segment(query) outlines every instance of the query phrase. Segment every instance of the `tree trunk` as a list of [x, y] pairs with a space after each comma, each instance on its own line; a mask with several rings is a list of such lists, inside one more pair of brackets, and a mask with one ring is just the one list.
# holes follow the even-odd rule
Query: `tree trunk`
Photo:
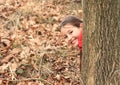
[[83, 39], [83, 43], [82, 68], [81, 74], [82, 80], [83, 85], [120, 85], [120, 0], [83, 0], [83, 18], [84, 22]]

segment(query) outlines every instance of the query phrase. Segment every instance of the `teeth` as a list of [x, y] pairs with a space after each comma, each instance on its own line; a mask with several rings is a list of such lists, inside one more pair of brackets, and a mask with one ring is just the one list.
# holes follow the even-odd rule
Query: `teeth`
[[71, 40], [71, 44], [73, 44], [74, 46], [75, 42], [78, 42], [76, 41], [77, 39], [76, 38], [72, 38]]
[[77, 41], [75, 40], [73, 40], [72, 43], [73, 44]]

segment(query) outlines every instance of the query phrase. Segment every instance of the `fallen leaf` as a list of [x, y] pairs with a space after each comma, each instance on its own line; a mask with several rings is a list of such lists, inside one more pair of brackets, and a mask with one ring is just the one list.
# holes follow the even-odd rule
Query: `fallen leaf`
[[[8, 69], [9, 64], [2, 64], [4, 65], [0, 66], [0, 73], [4, 73], [6, 69]], [[0, 83], [0, 85], [1, 85], [1, 84]]]
[[6, 63], [15, 56], [12, 54], [7, 55], [3, 60], [2, 58], [1, 63]]
[[18, 54], [21, 50], [18, 48], [14, 48], [11, 52], [11, 54]]

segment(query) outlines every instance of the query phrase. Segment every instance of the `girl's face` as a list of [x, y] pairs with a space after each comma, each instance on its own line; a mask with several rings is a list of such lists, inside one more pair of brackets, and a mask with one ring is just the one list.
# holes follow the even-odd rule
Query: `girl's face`
[[74, 46], [74, 47], [78, 46], [78, 40], [80, 33], [82, 30], [82, 28], [79, 28], [74, 26], [70, 24], [67, 24], [61, 28], [61, 32], [66, 42], [70, 45]]

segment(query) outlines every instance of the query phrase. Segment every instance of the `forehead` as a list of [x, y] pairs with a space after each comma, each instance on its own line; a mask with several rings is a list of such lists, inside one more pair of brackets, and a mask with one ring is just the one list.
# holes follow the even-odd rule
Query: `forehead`
[[67, 24], [62, 27], [63, 28], [67, 28], [74, 27], [74, 26], [70, 24]]
[[61, 33], [62, 31], [64, 33], [70, 31], [68, 30], [72, 30], [76, 28], [76, 27], [70, 24], [68, 24], [64, 25], [61, 29]]
[[73, 29], [73, 26], [71, 25], [66, 25], [61, 28], [61, 33], [67, 33], [68, 31]]

